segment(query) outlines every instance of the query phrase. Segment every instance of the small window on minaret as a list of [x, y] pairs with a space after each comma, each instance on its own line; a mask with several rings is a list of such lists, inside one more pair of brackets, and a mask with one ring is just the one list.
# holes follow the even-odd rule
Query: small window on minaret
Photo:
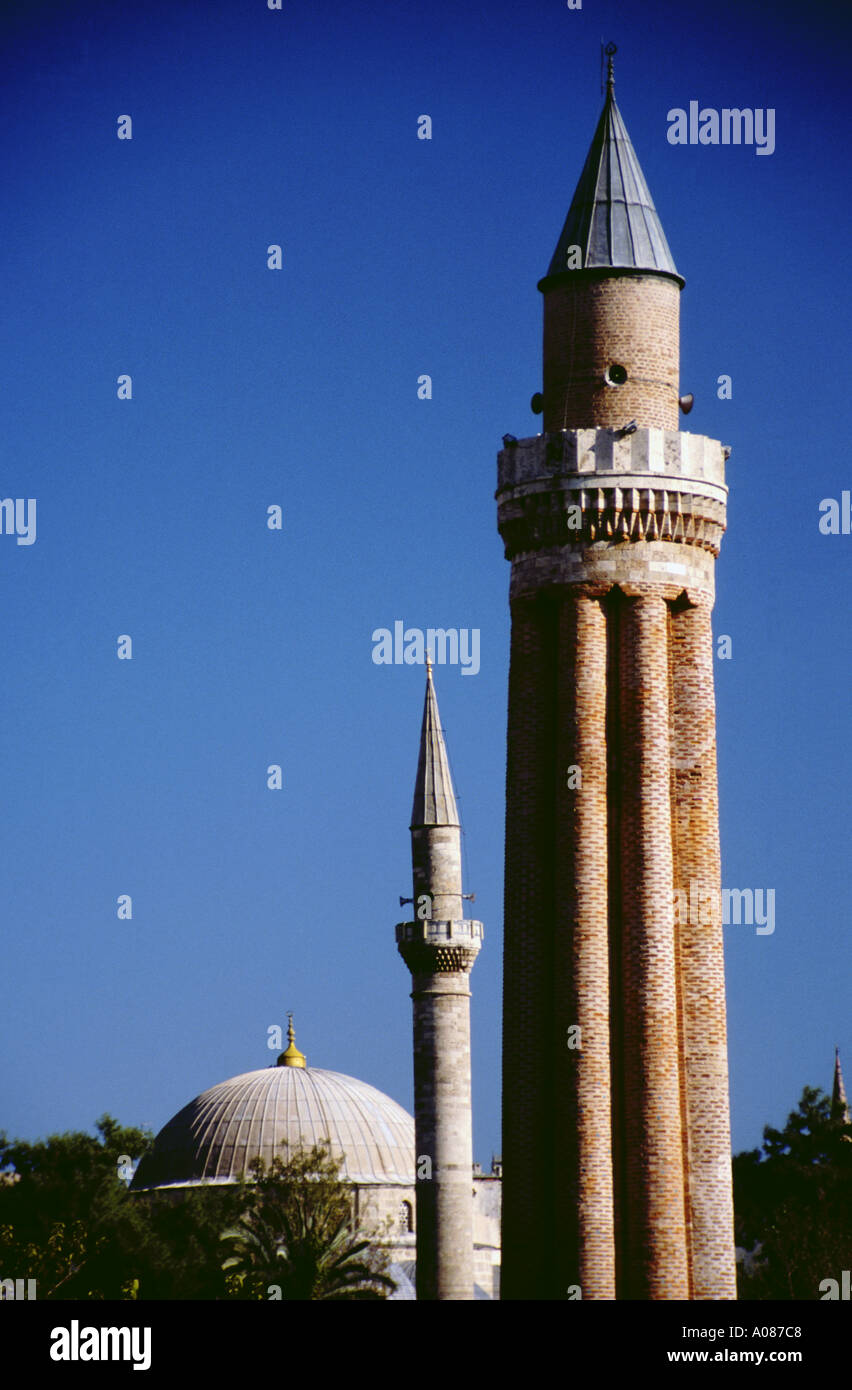
[[608, 384], [617, 386], [625, 383], [627, 379], [627, 371], [621, 364], [611, 364], [607, 369], [605, 375], [605, 379]]

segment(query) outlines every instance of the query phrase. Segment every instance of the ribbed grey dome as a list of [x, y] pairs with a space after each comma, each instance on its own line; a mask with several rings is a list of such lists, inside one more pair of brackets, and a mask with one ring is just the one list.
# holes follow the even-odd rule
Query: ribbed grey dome
[[131, 1185], [134, 1190], [228, 1183], [247, 1176], [250, 1160], [259, 1155], [268, 1163], [275, 1155], [286, 1156], [280, 1145], [286, 1140], [290, 1152], [329, 1140], [330, 1154], [341, 1162], [341, 1178], [361, 1184], [414, 1184], [415, 1139], [413, 1118], [386, 1094], [350, 1076], [315, 1068], [275, 1066], [234, 1077], [204, 1092], [174, 1116], [157, 1135], [153, 1150], [142, 1159]]

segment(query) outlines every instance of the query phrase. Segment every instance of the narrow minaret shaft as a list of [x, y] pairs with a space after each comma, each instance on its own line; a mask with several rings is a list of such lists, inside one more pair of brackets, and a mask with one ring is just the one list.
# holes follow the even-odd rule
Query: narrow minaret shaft
[[473, 1236], [469, 992], [465, 971], [413, 974], [414, 1083], [417, 1162], [417, 1297], [428, 1300], [469, 1300], [473, 1298]]
[[431, 675], [431, 665], [427, 662], [427, 686], [411, 827], [415, 921], [396, 926], [397, 946], [412, 974], [416, 1164], [417, 1295], [419, 1300], [470, 1300], [474, 1298], [470, 1033], [468, 977], [481, 943], [482, 924], [463, 919], [459, 820]]
[[[460, 829], [456, 826], [411, 828], [414, 900], [417, 916], [421, 907], [426, 907], [427, 916], [436, 920], [457, 920], [462, 919]], [[423, 903], [424, 897], [429, 899], [428, 905]]]

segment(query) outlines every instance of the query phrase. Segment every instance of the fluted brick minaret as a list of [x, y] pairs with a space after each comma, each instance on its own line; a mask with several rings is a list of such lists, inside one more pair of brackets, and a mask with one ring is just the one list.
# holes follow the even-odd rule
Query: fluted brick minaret
[[482, 923], [464, 919], [461, 868], [460, 825], [429, 662], [427, 658], [427, 683], [411, 825], [414, 921], [396, 925], [397, 946], [412, 975], [416, 1165], [417, 1300], [470, 1300], [474, 1298], [469, 975], [483, 939]]
[[735, 1288], [711, 623], [715, 562], [726, 520], [725, 448], [709, 438], [679, 432], [679, 296], [683, 286], [615, 100], [611, 59], [606, 103], [542, 290], [545, 299], [542, 435], [508, 442], [499, 456], [498, 524], [512, 568], [507, 783], [503, 1081], [503, 1297], [513, 1299], [730, 1299]]

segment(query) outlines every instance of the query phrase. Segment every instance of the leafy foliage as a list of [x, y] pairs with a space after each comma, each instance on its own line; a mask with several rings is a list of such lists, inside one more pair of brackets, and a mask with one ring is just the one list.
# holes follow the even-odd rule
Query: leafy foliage
[[[256, 1160], [254, 1182], [190, 1191], [177, 1198], [167, 1193], [131, 1194], [119, 1175], [127, 1170], [121, 1159], [139, 1157], [153, 1145], [150, 1133], [121, 1126], [107, 1114], [97, 1122], [97, 1136], [71, 1131], [34, 1144], [0, 1138], [0, 1278], [36, 1279], [38, 1299], [180, 1299], [267, 1298], [269, 1285], [279, 1286], [282, 1299], [382, 1299], [395, 1286], [386, 1273], [387, 1257], [373, 1248], [369, 1236], [352, 1234], [351, 1192], [340, 1179], [338, 1165], [320, 1148], [273, 1161], [268, 1171]], [[223, 1262], [222, 1238], [226, 1227], [232, 1255]]]
[[387, 1255], [372, 1245], [369, 1233], [354, 1233], [350, 1190], [340, 1181], [339, 1166], [322, 1147], [315, 1146], [284, 1159], [275, 1157], [267, 1170], [261, 1158], [252, 1163], [254, 1183], [242, 1185], [245, 1207], [238, 1223], [221, 1236], [231, 1242], [231, 1252], [222, 1266], [230, 1274], [232, 1293], [237, 1297], [253, 1299], [279, 1296], [283, 1300], [322, 1301], [373, 1301], [386, 1298], [396, 1285], [387, 1273]]
[[129, 1273], [125, 1256], [143, 1238], [139, 1217], [118, 1174], [121, 1156], [138, 1156], [150, 1146], [151, 1136], [138, 1129], [125, 1129], [106, 1114], [97, 1122], [98, 1138], [84, 1133], [54, 1135], [39, 1143], [11, 1142], [0, 1135], [0, 1254], [4, 1277], [35, 1277], [38, 1298], [122, 1298], [135, 1296], [134, 1275]]
[[831, 1100], [818, 1089], [805, 1087], [797, 1110], [791, 1113], [782, 1131], [766, 1126], [762, 1149], [736, 1154], [733, 1164], [736, 1243], [752, 1253], [751, 1272], [745, 1267], [740, 1272], [738, 1296], [743, 1299], [819, 1300], [819, 1283], [828, 1278], [840, 1279], [842, 1268], [848, 1268], [852, 1241], [852, 1127], [831, 1114]]
[[57, 1135], [34, 1144], [0, 1138], [0, 1272], [4, 1277], [37, 1279], [37, 1299], [223, 1298], [226, 1293], [218, 1242], [220, 1230], [237, 1212], [234, 1193], [218, 1191], [191, 1194], [182, 1202], [131, 1195], [118, 1173], [126, 1171], [122, 1158], [139, 1158], [153, 1143], [150, 1133], [121, 1126], [107, 1114], [97, 1122], [98, 1137], [76, 1131]]

